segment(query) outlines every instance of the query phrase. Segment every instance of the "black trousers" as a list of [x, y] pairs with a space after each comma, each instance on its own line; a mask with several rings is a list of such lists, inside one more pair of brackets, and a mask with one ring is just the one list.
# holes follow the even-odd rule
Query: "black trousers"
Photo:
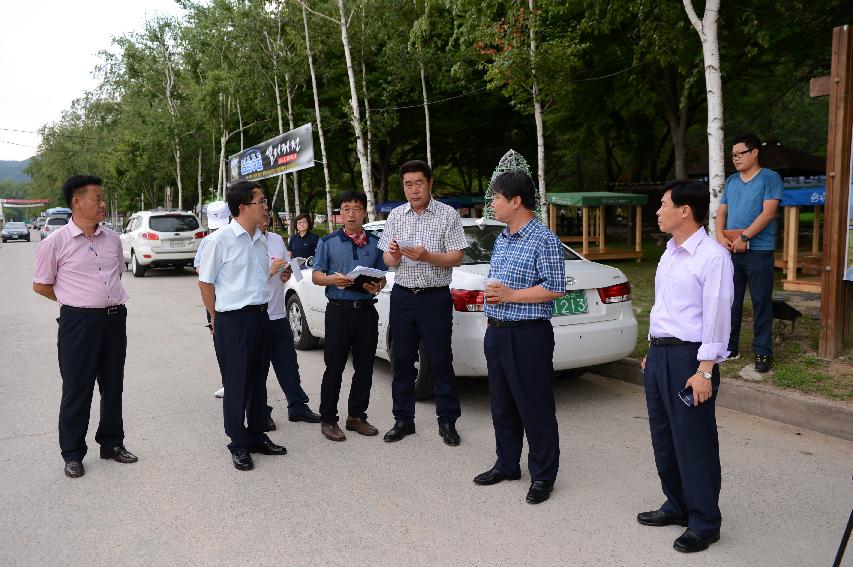
[[[715, 415], [716, 393], [707, 401], [697, 406], [686, 406], [677, 395], [698, 367], [697, 355], [699, 343], [691, 343], [686, 345], [664, 346], [650, 346], [647, 357], [644, 378], [651, 436], [656, 465], [663, 492], [667, 499], [661, 509], [670, 514], [689, 518], [689, 528], [705, 536], [719, 532], [721, 519], [718, 503], [721, 486], [721, 474], [718, 437]], [[719, 386], [719, 368], [715, 365], [712, 378], [713, 386]]]
[[214, 328], [214, 340], [217, 344], [225, 393], [223, 404], [224, 428], [231, 441], [227, 447], [233, 452], [251, 450], [266, 439], [267, 394], [266, 378], [269, 371], [271, 336], [269, 329], [269, 319], [266, 311], [241, 309], [233, 311], [217, 312]]
[[409, 422], [415, 419], [415, 397], [414, 390], [416, 371], [414, 364], [418, 357], [420, 342], [424, 343], [434, 379], [434, 389], [436, 401], [436, 412], [439, 423], [452, 423], [461, 415], [460, 402], [455, 390], [451, 340], [453, 307], [449, 288], [442, 288], [415, 294], [402, 290], [396, 285], [392, 288], [390, 300], [390, 320], [393, 355], [393, 378], [392, 382], [393, 414], [395, 419]]
[[748, 286], [753, 308], [753, 327], [754, 333], [753, 350], [756, 355], [772, 356], [772, 298], [774, 271], [774, 252], [766, 250], [749, 250], [744, 253], [732, 254], [734, 290], [734, 295], [731, 313], [731, 331], [728, 348], [730, 352], [740, 352], [739, 344], [741, 331], [744, 297]]
[[550, 321], [544, 321], [524, 327], [506, 328], [487, 327], [484, 343], [484, 350], [488, 366], [491, 409], [496, 441], [496, 468], [508, 474], [520, 473], [520, 459], [525, 433], [529, 444], [528, 466], [532, 481], [538, 480], [552, 482], [556, 479], [559, 466], [559, 438], [553, 390], [553, 368], [554, 334]]
[[342, 382], [342, 377], [350, 352], [352, 353], [354, 372], [348, 402], [348, 416], [367, 419], [366, 412], [369, 402], [374, 362], [378, 338], [378, 313], [373, 305], [365, 305], [357, 308], [329, 302], [327, 306], [325, 316], [325, 330], [324, 358], [326, 369], [322, 377], [320, 411], [324, 423], [338, 423], [338, 404]]
[[123, 444], [124, 436], [122, 413], [122, 400], [124, 369], [127, 343], [126, 326], [127, 312], [125, 306], [119, 306], [114, 314], [77, 312], [64, 307], [60, 311], [57, 346], [59, 367], [62, 379], [62, 396], [59, 414], [59, 442], [64, 461], [82, 460], [87, 452], [86, 438], [89, 422], [94, 386], [97, 381], [101, 399], [100, 404], [100, 421], [94, 440], [105, 449]]

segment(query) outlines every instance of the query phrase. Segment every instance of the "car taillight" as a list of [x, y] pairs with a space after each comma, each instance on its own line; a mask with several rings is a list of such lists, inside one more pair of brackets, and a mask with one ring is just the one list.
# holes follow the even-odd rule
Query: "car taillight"
[[146, 240], [159, 240], [159, 236], [155, 233], [147, 232], [142, 232], [144, 233], [140, 233], [140, 238]]
[[626, 282], [602, 288], [598, 288], [598, 292], [602, 302], [606, 304], [622, 302], [631, 300], [631, 284], [627, 280]]
[[201, 239], [205, 237], [208, 233], [205, 231], [198, 231], [200, 232], [196, 232], [194, 236], [195, 239]]
[[484, 292], [480, 290], [469, 290], [451, 289], [451, 295], [455, 310], [462, 312], [470, 312], [483, 311], [484, 297]]

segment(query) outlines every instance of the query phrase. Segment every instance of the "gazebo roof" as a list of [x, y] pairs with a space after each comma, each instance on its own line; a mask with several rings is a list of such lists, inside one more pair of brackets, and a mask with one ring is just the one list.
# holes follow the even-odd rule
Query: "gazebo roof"
[[565, 206], [587, 207], [588, 206], [609, 206], [642, 205], [647, 204], [648, 196], [641, 194], [604, 192], [574, 192], [570, 193], [547, 193], [547, 199], [549, 204], [553, 204]]

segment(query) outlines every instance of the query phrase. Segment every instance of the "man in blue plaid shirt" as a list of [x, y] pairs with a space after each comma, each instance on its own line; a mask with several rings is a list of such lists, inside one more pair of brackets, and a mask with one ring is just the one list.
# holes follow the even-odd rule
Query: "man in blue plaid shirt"
[[492, 415], [495, 432], [497, 460], [492, 468], [474, 478], [476, 485], [489, 485], [520, 478], [520, 459], [525, 432], [528, 440], [531, 483], [526, 499], [528, 503], [537, 504], [549, 499], [559, 466], [559, 439], [552, 385], [554, 336], [551, 320], [554, 300], [564, 295], [566, 290], [563, 248], [558, 238], [535, 218], [536, 193], [532, 178], [522, 171], [510, 171], [497, 177], [492, 184], [494, 217], [508, 225], [495, 241], [485, 293], [486, 303], [484, 310], [488, 320], [484, 349], [488, 367]]

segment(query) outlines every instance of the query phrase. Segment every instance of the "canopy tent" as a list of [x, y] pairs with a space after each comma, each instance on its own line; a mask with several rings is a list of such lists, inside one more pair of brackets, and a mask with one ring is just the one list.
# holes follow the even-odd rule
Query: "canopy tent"
[[[484, 204], [484, 197], [480, 195], [456, 195], [452, 196], [435, 197], [437, 201], [447, 204], [457, 209], [481, 206]], [[393, 209], [406, 203], [405, 199], [398, 201], [390, 201], [376, 204], [376, 212], [383, 214], [390, 213]]]
[[[547, 197], [549, 208], [549, 225], [557, 232], [557, 207], [571, 207], [580, 209], [582, 220], [582, 236], [559, 236], [563, 242], [582, 242], [582, 255], [591, 259], [635, 259], [639, 262], [642, 257], [642, 207], [648, 200], [647, 196], [627, 193], [597, 192], [576, 192], [574, 193], [549, 193]], [[605, 210], [606, 206], [627, 207], [634, 207], [635, 250], [605, 248]], [[590, 249], [590, 241], [598, 243], [596, 249]], [[631, 236], [630, 225], [632, 215], [629, 214], [629, 241]]]
[[[784, 291], [804, 291], [820, 293], [821, 289], [820, 277], [798, 277], [798, 269], [809, 268], [819, 273], [824, 260], [820, 248], [820, 237], [821, 217], [826, 191], [825, 185], [811, 185], [786, 187], [780, 205], [784, 210], [783, 244], [782, 253], [775, 256], [775, 267], [784, 269], [786, 277], [782, 282]], [[814, 207], [814, 216], [812, 232], [812, 246], [810, 252], [801, 253], [799, 249], [799, 234], [800, 212], [803, 206]]]

